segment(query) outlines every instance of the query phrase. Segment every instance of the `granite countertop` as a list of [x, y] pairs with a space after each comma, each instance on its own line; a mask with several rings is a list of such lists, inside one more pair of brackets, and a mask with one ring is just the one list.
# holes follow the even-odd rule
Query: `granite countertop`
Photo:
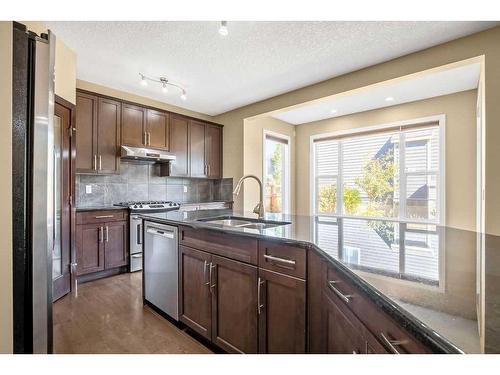
[[106, 205], [104, 206], [84, 207], [76, 207], [76, 211], [79, 212], [91, 211], [110, 210], [121, 210], [126, 209], [128, 208], [118, 206], [110, 205]]
[[[398, 221], [386, 221], [336, 217], [266, 214], [266, 220], [286, 221], [290, 224], [262, 230], [218, 226], [197, 220], [212, 217], [231, 215], [256, 219], [256, 214], [225, 210], [214, 210], [141, 214], [144, 219], [163, 223], [215, 230], [247, 236], [296, 244], [316, 251], [346, 275], [381, 308], [423, 342], [439, 351], [457, 353], [500, 352], [500, 236], [485, 235], [485, 248], [478, 251], [477, 243], [478, 233], [447, 227]], [[484, 267], [478, 273], [477, 259], [482, 259]], [[481, 335], [478, 330], [478, 321], [482, 322], [484, 329]]]

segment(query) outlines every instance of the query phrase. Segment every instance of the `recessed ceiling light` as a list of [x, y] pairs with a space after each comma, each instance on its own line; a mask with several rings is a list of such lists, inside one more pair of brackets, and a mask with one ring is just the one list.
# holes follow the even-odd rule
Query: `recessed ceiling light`
[[227, 21], [221, 21], [220, 24], [219, 31], [218, 29], [219, 34], [223, 36], [227, 36], [228, 34]]
[[187, 95], [185, 90], [183, 90], [181, 96], [180, 95], [181, 100], [186, 101], [187, 99]]
[[141, 80], [140, 82], [142, 86], [147, 86], [148, 84], [148, 83], [145, 76], [143, 75], [141, 75]]
[[331, 109], [330, 112], [332, 114], [336, 114], [337, 113], [337, 109]]
[[391, 102], [395, 100], [394, 97], [390, 96], [388, 97], [387, 98], [386, 96], [385, 101], [390, 102]]

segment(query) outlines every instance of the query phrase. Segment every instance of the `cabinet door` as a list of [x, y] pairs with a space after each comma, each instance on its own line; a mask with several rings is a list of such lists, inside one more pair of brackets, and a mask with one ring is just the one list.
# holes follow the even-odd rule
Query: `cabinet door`
[[362, 334], [360, 331], [358, 323], [355, 317], [346, 309], [342, 306], [340, 301], [336, 301], [330, 298], [327, 294], [323, 293], [323, 326], [326, 352], [330, 354], [361, 354], [366, 352], [366, 343]]
[[200, 122], [191, 120], [189, 130], [190, 128], [190, 145], [189, 149], [190, 157], [190, 177], [206, 177], [207, 166], [205, 159], [205, 123]]
[[148, 147], [152, 147], [158, 149], [169, 150], [169, 117], [168, 113], [152, 110], [147, 110], [147, 133]]
[[258, 290], [259, 306], [259, 352], [276, 354], [283, 353], [306, 353], [306, 281], [270, 271], [259, 269], [259, 286]]
[[105, 268], [108, 269], [127, 265], [128, 261], [127, 240], [128, 236], [127, 229], [128, 226], [126, 221], [119, 222], [109, 222], [105, 223], [104, 232], [104, 246]]
[[258, 345], [257, 287], [258, 271], [257, 267], [213, 255], [211, 267], [213, 267], [211, 288], [212, 294], [212, 341], [217, 345], [228, 352], [241, 353], [257, 353]]
[[180, 177], [189, 176], [189, 157], [188, 153], [189, 149], [188, 135], [189, 131], [189, 120], [184, 117], [176, 115], [171, 115], [170, 132], [170, 151], [176, 156], [176, 160], [170, 163], [170, 176], [176, 176]]
[[209, 277], [210, 275], [210, 265], [211, 255], [207, 253], [182, 246], [180, 246], [179, 253], [179, 278], [180, 282], [179, 291], [179, 316], [181, 321], [198, 333], [204, 337], [210, 340], [212, 331], [211, 314], [211, 301]]
[[76, 246], [77, 268], [77, 274], [81, 275], [104, 270], [103, 234], [104, 230], [104, 224], [87, 224], [83, 225], [76, 225]]
[[76, 96], [76, 171], [84, 173], [97, 173], [97, 146], [96, 142], [97, 138], [97, 110], [98, 100], [96, 96], [94, 96], [78, 92]]
[[207, 124], [206, 127], [205, 145], [207, 172], [208, 177], [213, 178], [222, 178], [222, 128], [219, 126]]
[[141, 147], [145, 147], [146, 131], [146, 110], [145, 108], [128, 104], [122, 104], [121, 135], [121, 144], [130, 146]]
[[98, 119], [98, 137], [97, 135], [98, 165], [99, 173], [110, 174], [119, 174], [120, 150], [121, 104], [120, 102], [104, 98], [99, 98]]

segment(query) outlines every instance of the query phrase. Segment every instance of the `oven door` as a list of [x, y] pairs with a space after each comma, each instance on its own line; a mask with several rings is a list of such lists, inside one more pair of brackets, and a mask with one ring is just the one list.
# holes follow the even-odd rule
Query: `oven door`
[[137, 271], [142, 269], [142, 252], [143, 250], [142, 245], [143, 241], [142, 236], [142, 219], [137, 215], [131, 214], [130, 217], [130, 273], [131, 272]]

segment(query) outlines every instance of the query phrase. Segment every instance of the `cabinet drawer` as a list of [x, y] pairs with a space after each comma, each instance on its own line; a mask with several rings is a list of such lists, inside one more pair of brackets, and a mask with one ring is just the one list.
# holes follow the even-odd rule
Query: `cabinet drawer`
[[258, 241], [255, 239], [242, 237], [242, 236], [227, 234], [211, 230], [194, 229], [187, 227], [181, 227], [180, 240], [181, 244], [189, 247], [206, 251], [210, 253], [256, 265], [258, 264]]
[[323, 286], [326, 294], [331, 298], [345, 305], [360, 319], [367, 328], [389, 352], [410, 353], [428, 353], [427, 348], [415, 339], [398, 324], [372, 302], [363, 294], [344, 276], [332, 266], [326, 264], [326, 279]]
[[259, 241], [259, 266], [262, 268], [281, 273], [300, 278], [305, 279], [306, 275], [306, 251], [304, 248], [268, 241]]
[[107, 222], [127, 220], [128, 214], [127, 210], [112, 210], [92, 211], [76, 212], [76, 223], [79, 224], [102, 223]]

